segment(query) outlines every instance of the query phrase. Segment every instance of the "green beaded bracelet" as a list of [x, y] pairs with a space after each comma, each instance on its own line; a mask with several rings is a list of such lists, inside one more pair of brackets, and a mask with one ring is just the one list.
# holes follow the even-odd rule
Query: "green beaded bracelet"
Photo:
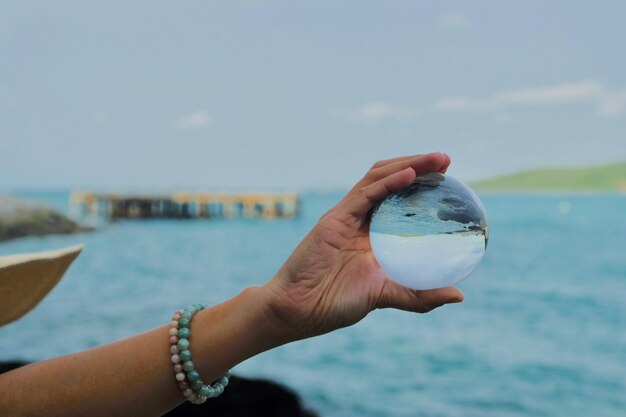
[[195, 404], [203, 404], [207, 399], [216, 397], [222, 393], [229, 382], [230, 372], [227, 372], [211, 384], [205, 385], [192, 360], [191, 346], [190, 341], [191, 337], [190, 324], [193, 317], [196, 313], [207, 307], [207, 305], [201, 304], [193, 304], [183, 309], [179, 310], [173, 315], [169, 332], [169, 337], [171, 360], [174, 365], [174, 370], [177, 382], [186, 399]]

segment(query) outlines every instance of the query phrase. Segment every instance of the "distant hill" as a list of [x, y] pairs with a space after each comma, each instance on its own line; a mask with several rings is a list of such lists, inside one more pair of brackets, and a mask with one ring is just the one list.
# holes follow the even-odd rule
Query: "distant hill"
[[509, 190], [514, 191], [518, 190], [539, 191], [605, 191], [626, 192], [626, 163], [618, 163], [608, 165], [592, 167], [566, 168], [549, 168], [532, 170], [494, 178], [473, 184], [473, 187], [479, 190]]

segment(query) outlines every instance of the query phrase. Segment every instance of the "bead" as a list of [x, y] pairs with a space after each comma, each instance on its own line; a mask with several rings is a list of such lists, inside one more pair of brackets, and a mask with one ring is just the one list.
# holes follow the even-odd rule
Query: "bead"
[[170, 323], [168, 331], [170, 345], [171, 360], [174, 365], [173, 367], [178, 385], [186, 399], [194, 404], [203, 404], [209, 398], [213, 398], [223, 393], [225, 387], [229, 384], [230, 372], [227, 372], [219, 378], [211, 385], [205, 385], [192, 360], [192, 354], [190, 350], [190, 341], [191, 335], [190, 326], [193, 316], [209, 306], [205, 304], [196, 303], [179, 310], [174, 314]]
[[182, 339], [179, 339], [177, 344], [180, 350], [186, 350], [189, 348], [190, 344], [189, 340], [184, 338], [180, 338]]
[[212, 395], [212, 388], [206, 385], [204, 385], [198, 390], [198, 394], [205, 397], [211, 397]]
[[192, 371], [187, 373], [187, 379], [193, 383], [195, 381], [199, 380], [200, 378], [200, 374], [195, 370]]
[[188, 372], [193, 371], [195, 368], [195, 366], [193, 362], [191, 361], [185, 361], [182, 366], [185, 371]]
[[192, 356], [192, 354], [190, 350], [186, 349], [187, 350], [182, 350], [179, 355], [180, 355], [180, 357], [183, 362], [191, 360]]
[[182, 328], [176, 331], [179, 338], [182, 338], [189, 339], [190, 334], [190, 330], [187, 328]]

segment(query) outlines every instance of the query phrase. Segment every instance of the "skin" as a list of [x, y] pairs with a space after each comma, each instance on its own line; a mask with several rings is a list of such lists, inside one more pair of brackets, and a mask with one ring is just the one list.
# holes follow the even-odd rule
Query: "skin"
[[[456, 287], [422, 291], [409, 289], [388, 279], [374, 257], [369, 242], [369, 217], [375, 204], [390, 194], [409, 186], [416, 176], [432, 172], [445, 172], [451, 160], [446, 154], [433, 153], [428, 155], [406, 156], [377, 162], [337, 205], [324, 214], [272, 279], [262, 286], [247, 288], [234, 298], [198, 313], [191, 323], [193, 361], [206, 382], [216, 378], [239, 363], [262, 352], [284, 344], [319, 335], [357, 323], [373, 310], [379, 308], [395, 308], [413, 312], [424, 313], [445, 304], [461, 302], [464, 296]], [[0, 415], [23, 416], [109, 416], [113, 415], [160, 416], [184, 401], [174, 377], [167, 341], [169, 324], [144, 333], [92, 349], [40, 362], [0, 375]]]

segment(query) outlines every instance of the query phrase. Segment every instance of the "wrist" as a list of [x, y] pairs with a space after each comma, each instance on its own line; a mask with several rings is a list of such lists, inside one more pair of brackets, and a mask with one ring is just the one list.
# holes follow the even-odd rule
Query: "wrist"
[[310, 298], [306, 287], [301, 287], [294, 290], [287, 290], [283, 284], [291, 280], [282, 275], [277, 275], [260, 288], [264, 293], [264, 313], [266, 320], [266, 324], [274, 338], [280, 345], [322, 334], [311, 326], [314, 321], [308, 313], [307, 315], [305, 306]]
[[247, 332], [255, 341], [255, 350], [259, 353], [279, 346], [289, 342], [294, 341], [280, 324], [275, 314], [277, 304], [279, 304], [277, 298], [267, 285], [262, 286], [255, 286], [244, 289], [235, 299], [240, 305], [240, 310], [242, 317], [242, 323], [246, 323]]
[[285, 343], [277, 334], [272, 324], [268, 320], [266, 306], [270, 297], [259, 287], [251, 287], [244, 290], [232, 299], [204, 310], [196, 314], [191, 324], [191, 331], [193, 335], [192, 346], [194, 361], [202, 375], [206, 375], [206, 379], [216, 378], [236, 365], [255, 355]]
[[240, 295], [248, 307], [250, 314], [250, 322], [254, 329], [253, 331], [258, 339], [263, 343], [258, 347], [267, 350], [280, 346], [298, 339], [282, 319], [284, 309], [284, 302], [279, 292], [271, 285], [272, 281], [270, 281], [262, 286], [246, 288]]

